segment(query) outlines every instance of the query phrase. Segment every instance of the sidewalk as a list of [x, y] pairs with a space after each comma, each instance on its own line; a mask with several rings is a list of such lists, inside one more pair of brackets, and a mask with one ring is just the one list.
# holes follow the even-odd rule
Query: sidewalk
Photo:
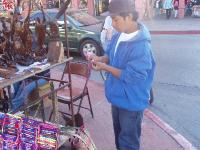
[[[90, 113], [86, 110], [81, 110], [81, 113], [83, 116], [86, 128], [88, 129], [95, 144], [98, 150], [115, 150], [114, 137], [111, 114], [110, 105], [107, 101], [104, 95], [104, 89], [103, 84], [90, 80], [88, 86], [92, 103], [94, 114], [94, 118], [92, 118]], [[195, 150], [195, 148], [182, 136], [173, 129], [167, 124], [149, 110], [147, 109], [145, 112], [142, 127], [141, 150]], [[82, 79], [77, 78], [73, 85], [76, 86], [80, 86]], [[58, 70], [54, 70], [53, 76], [57, 76], [57, 77], [61, 75]], [[67, 105], [66, 107], [62, 106], [58, 106], [62, 109], [66, 109]], [[88, 103], [84, 103], [84, 105], [88, 105]]]
[[[200, 18], [189, 17], [181, 19], [176, 19], [172, 18], [168, 20], [167, 20], [164, 15], [163, 17], [153, 19], [149, 20], [141, 20], [148, 28], [151, 32], [151, 33], [158, 34], [200, 34], [200, 25], [199, 27]], [[105, 17], [103, 16], [98, 16], [96, 17], [100, 20], [104, 20]]]
[[164, 18], [154, 19], [150, 20], [146, 20], [142, 21], [149, 29], [151, 31], [193, 31], [200, 31], [199, 22], [200, 22], [200, 18], [197, 18], [190, 17], [186, 18], [180, 19], [175, 19], [173, 18], [168, 20]]

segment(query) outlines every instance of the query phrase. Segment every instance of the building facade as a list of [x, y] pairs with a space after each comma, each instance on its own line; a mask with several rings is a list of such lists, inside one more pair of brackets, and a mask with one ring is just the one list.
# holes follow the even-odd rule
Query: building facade
[[[89, 14], [93, 15], [97, 15], [101, 13], [107, 9], [109, 2], [109, 0], [72, 0], [71, 7], [78, 9], [86, 9]], [[139, 19], [143, 19], [144, 17], [151, 18], [154, 16], [154, 4], [155, 0], [132, 0], [135, 5], [136, 10], [139, 12]], [[179, 0], [179, 18], [183, 18], [184, 17], [185, 9], [185, 1], [189, 1], [187, 0]], [[42, 2], [44, 6], [44, 8], [50, 8], [58, 1], [63, 1], [61, 0], [36, 0]], [[23, 7], [25, 11], [24, 11], [25, 13], [27, 8], [28, 9], [27, 5], [25, 4], [29, 2], [29, 0], [23, 0]], [[1, 3], [2, 0], [0, 0]], [[165, 0], [161, 0], [163, 1]]]
[[[156, 0], [133, 0], [133, 3], [135, 3], [135, 7], [136, 9], [139, 13], [139, 18], [142, 19], [145, 17], [151, 18], [153, 17], [154, 7], [153, 9], [154, 1]], [[96, 11], [97, 13], [96, 7], [103, 2], [107, 0], [87, 0], [87, 5], [88, 13], [92, 15], [95, 15]], [[185, 7], [185, 0], [179, 0], [179, 18], [183, 18], [184, 17]], [[79, 8], [80, 2], [82, 0], [73, 0], [72, 3], [73, 7], [75, 8]]]
[[[144, 17], [151, 18], [154, 16], [154, 4], [155, 0], [135, 0], [135, 7], [136, 9], [139, 13], [139, 19], [143, 19]], [[179, 18], [184, 18], [185, 10], [185, 0], [179, 0], [179, 8], [178, 12]]]

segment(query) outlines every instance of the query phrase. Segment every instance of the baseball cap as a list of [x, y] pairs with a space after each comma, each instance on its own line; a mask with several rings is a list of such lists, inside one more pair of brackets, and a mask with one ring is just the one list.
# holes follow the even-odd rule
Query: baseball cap
[[136, 9], [134, 9], [133, 1], [129, 0], [112, 0], [109, 4], [109, 5], [108, 9], [109, 13], [110, 16], [117, 15], [123, 13], [127, 13], [132, 12]]

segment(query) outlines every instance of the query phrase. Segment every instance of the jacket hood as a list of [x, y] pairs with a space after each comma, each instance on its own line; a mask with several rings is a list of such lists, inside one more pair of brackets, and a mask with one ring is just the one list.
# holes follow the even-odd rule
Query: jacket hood
[[151, 38], [149, 30], [146, 28], [146, 26], [140, 23], [138, 23], [139, 27], [139, 31], [134, 40], [134, 37], [133, 40], [141, 41], [142, 40], [146, 40], [151, 41]]
[[[139, 30], [138, 34], [134, 37], [132, 38], [128, 41], [126, 42], [134, 42], [132, 41], [137, 42], [141, 41], [146, 40], [150, 42], [151, 40], [150, 32], [149, 31], [146, 27], [146, 26], [141, 23], [138, 23], [139, 29]], [[119, 37], [121, 33], [118, 33], [118, 39]]]

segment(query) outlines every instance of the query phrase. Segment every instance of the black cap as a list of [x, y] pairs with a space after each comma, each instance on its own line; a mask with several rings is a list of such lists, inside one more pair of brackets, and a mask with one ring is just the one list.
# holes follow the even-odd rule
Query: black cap
[[109, 5], [108, 9], [109, 13], [110, 16], [115, 15], [116, 15], [123, 13], [127, 13], [132, 12], [136, 9], [134, 9], [133, 0], [112, 0]]

